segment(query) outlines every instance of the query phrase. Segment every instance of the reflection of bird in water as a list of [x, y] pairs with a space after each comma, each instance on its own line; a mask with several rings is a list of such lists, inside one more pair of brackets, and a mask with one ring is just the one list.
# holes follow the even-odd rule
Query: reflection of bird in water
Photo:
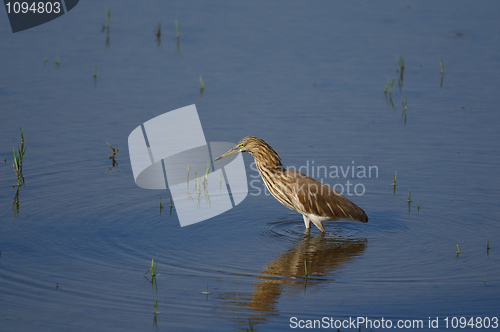
[[[255, 324], [263, 323], [267, 316], [279, 315], [276, 309], [279, 299], [283, 293], [292, 293], [314, 288], [319, 284], [334, 282], [336, 280], [331, 276], [336, 274], [354, 260], [362, 255], [366, 248], [368, 241], [364, 238], [354, 238], [350, 239], [340, 238], [332, 238], [322, 233], [312, 237], [307, 234], [297, 241], [288, 249], [277, 254], [275, 258], [268, 262], [256, 277], [257, 279], [250, 293], [235, 292], [222, 294], [221, 298], [233, 308], [238, 308], [234, 316], [247, 316], [241, 315], [240, 308], [247, 308], [251, 314], [250, 320]], [[307, 264], [308, 276], [305, 275], [305, 262], [307, 258]], [[241, 320], [240, 323], [247, 324], [247, 320]]]
[[278, 155], [267, 143], [257, 137], [247, 136], [241, 140], [237, 145], [222, 155], [215, 159], [215, 161], [239, 152], [248, 152], [253, 155], [258, 170], [267, 188], [272, 195], [285, 206], [302, 214], [306, 228], [310, 228], [310, 220], [323, 232], [326, 232], [321, 222], [343, 218], [355, 220], [362, 222], [368, 222], [368, 217], [363, 210], [328, 186], [317, 181], [301, 173], [294, 170], [288, 170], [284, 168]]
[[273, 310], [276, 302], [282, 292], [282, 285], [288, 285], [292, 287], [291, 290], [295, 289], [300, 290], [304, 288], [305, 266], [305, 259], [307, 259], [308, 283], [311, 284], [325, 280], [333, 280], [329, 276], [341, 269], [344, 265], [362, 254], [366, 247], [366, 239], [338, 239], [326, 238], [323, 233], [314, 237], [306, 236], [285, 252], [279, 253], [277, 257], [268, 263], [258, 278], [264, 280], [254, 284], [251, 300], [249, 307], [254, 310], [268, 312]]

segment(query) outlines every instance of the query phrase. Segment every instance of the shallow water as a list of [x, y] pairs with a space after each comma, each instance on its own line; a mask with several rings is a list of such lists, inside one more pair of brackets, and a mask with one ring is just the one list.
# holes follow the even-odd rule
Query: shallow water
[[[0, 169], [0, 331], [102, 330], [201, 330], [227, 331], [251, 329], [265, 331], [290, 330], [290, 317], [304, 319], [366, 317], [376, 320], [422, 320], [427, 330], [429, 317], [439, 317], [443, 329], [446, 317], [498, 317], [500, 298], [498, 196], [499, 100], [500, 49], [497, 2], [383, 3], [291, 3], [286, 6], [263, 3], [180, 4], [112, 2], [109, 41], [100, 28], [105, 19], [104, 4], [86, 0], [58, 20], [12, 35], [6, 16], [0, 22], [0, 106], [0, 160], [7, 159]], [[264, 190], [248, 154], [244, 156], [250, 182], [248, 197], [232, 210], [209, 220], [181, 229], [174, 207], [170, 214], [168, 191], [141, 189], [134, 184], [127, 148], [128, 134], [139, 125], [159, 114], [195, 103], [208, 142], [236, 142], [247, 134], [264, 138], [280, 155], [284, 164], [299, 169], [335, 187], [367, 212], [369, 223], [327, 222], [324, 236], [316, 228], [305, 234], [301, 216], [285, 208]], [[18, 127], [22, 126], [27, 147], [23, 169], [27, 184], [18, 190], [19, 208], [14, 207], [12, 147], [20, 142]], [[159, 275], [152, 284], [144, 275], [157, 254]], [[405, 66], [401, 92], [395, 56], [403, 55]], [[358, 178], [359, 167], [375, 166], [378, 173]], [[385, 82], [395, 77], [391, 100], [382, 92]], [[357, 172], [333, 177], [332, 170], [354, 166]], [[119, 149], [114, 168], [106, 141]], [[160, 46], [153, 35], [158, 22], [163, 26]], [[176, 42], [174, 20], [181, 22], [181, 39]], [[206, 85], [202, 95], [199, 89], [200, 73]], [[153, 303], [157, 294], [159, 314], [155, 316]], [[444, 62], [445, 76], [440, 75], [439, 58]], [[329, 170], [317, 177], [319, 165]], [[356, 184], [363, 195], [351, 194]], [[407, 112], [400, 101], [407, 95]], [[390, 185], [397, 171], [397, 188]], [[97, 80], [91, 77], [97, 65]], [[165, 207], [160, 214], [160, 196]], [[308, 277], [303, 274], [307, 259]], [[410, 187], [412, 203], [407, 202]]]

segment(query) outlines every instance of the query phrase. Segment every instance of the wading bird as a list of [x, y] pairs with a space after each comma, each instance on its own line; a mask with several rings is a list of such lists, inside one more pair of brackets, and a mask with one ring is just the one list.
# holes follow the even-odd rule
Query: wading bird
[[366, 223], [369, 218], [363, 210], [346, 198], [328, 186], [319, 182], [314, 179], [294, 170], [288, 170], [283, 167], [279, 156], [274, 149], [261, 139], [253, 136], [248, 136], [240, 140], [237, 145], [222, 155], [215, 159], [215, 161], [240, 152], [248, 152], [254, 157], [257, 168], [269, 192], [280, 202], [285, 206], [302, 214], [306, 228], [310, 229], [310, 220], [322, 231], [320, 232], [325, 232], [322, 222], [342, 218], [355, 220]]

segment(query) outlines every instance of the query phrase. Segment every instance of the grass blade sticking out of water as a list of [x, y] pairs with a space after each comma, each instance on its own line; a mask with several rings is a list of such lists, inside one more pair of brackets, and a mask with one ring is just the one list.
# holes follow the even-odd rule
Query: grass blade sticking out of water
[[204, 84], [201, 73], [199, 79], [200, 84], [200, 88], [201, 94], [204, 90]]
[[490, 245], [489, 244], [489, 238], [487, 241], [487, 256], [489, 256]]
[[158, 40], [161, 36], [161, 23], [158, 23], [158, 26], [156, 30], [155, 34]]
[[110, 11], [109, 7], [106, 6], [105, 8], [106, 18], [106, 28], [109, 32], [110, 20]]
[[396, 55], [396, 59], [398, 64], [400, 76], [398, 80], [398, 85], [400, 93], [401, 92], [403, 84], [403, 75], [405, 67], [403, 59], [401, 55], [400, 54], [399, 59]]
[[97, 75], [97, 67], [96, 65], [94, 69], [93, 75], [94, 81], [96, 79]]
[[156, 263], [154, 259], [152, 259], [151, 266], [149, 270], [142, 276], [144, 276], [150, 272], [153, 279], [160, 274], [157, 274], [158, 256], [157, 254], [156, 259]]
[[185, 166], [185, 167], [187, 170], [187, 188], [189, 192], [189, 175], [191, 167], [190, 164], [189, 166]]
[[21, 186], [20, 185], [25, 183], [23, 172], [22, 167], [23, 169], [23, 158], [26, 151], [26, 149], [24, 143], [24, 137], [23, 133], [22, 128], [20, 128], [21, 144], [18, 148], [17, 146], [17, 153], [15, 148], [13, 146], [13, 166], [15, 173], [17, 181], [17, 186]]
[[177, 39], [175, 52], [178, 53], [180, 52], [180, 23], [176, 20], [175, 19], [176, 33], [176, 39]]
[[155, 315], [158, 313], [157, 308], [158, 299], [158, 295], [157, 294], [154, 300], [154, 311]]
[[206, 183], [210, 169], [211, 164], [209, 160], [207, 163], [205, 174], [204, 180]]
[[384, 86], [384, 92], [385, 94], [389, 93], [390, 94], [392, 93], [392, 89], [395, 79], [392, 79], [392, 81], [389, 79], [387, 79], [387, 81], [385, 85]]
[[158, 23], [158, 26], [155, 32], [156, 39], [157, 43], [157, 47], [160, 47], [161, 45], [161, 23]]
[[154, 268], [153, 266], [154, 258], [152, 261], [152, 277], [156, 277], [158, 275], [157, 272], [158, 258], [158, 254], [156, 257], [156, 261], [154, 265]]
[[56, 57], [55, 62], [56, 68], [59, 68], [60, 63], [59, 58], [60, 57]]
[[396, 58], [398, 65], [401, 79], [402, 77], [403, 79], [403, 73], [405, 68], [404, 61], [402, 57], [402, 55], [400, 55], [398, 59], [397, 55]]
[[200, 100], [201, 102], [203, 92], [204, 90], [204, 83], [202, 77], [202, 76], [201, 74], [199, 79], [200, 83]]
[[440, 85], [440, 89], [442, 88], [444, 76], [444, 68], [442, 59], [440, 59], [441, 73]]
[[17, 183], [18, 187], [21, 183], [20, 182], [20, 175], [21, 177], [20, 170], [20, 165], [19, 158], [16, 154], [16, 151], [14, 147], [13, 148], [13, 166], [17, 180]]
[[180, 24], [177, 19], [176, 21], [175, 19], [176, 34], [176, 38], [179, 39], [180, 37]]

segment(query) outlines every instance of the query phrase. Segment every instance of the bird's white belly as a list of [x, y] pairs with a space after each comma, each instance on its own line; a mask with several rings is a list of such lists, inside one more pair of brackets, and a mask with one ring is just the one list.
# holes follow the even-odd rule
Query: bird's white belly
[[307, 217], [312, 221], [315, 222], [319, 222], [321, 223], [325, 221], [334, 220], [330, 217], [326, 216], [320, 216], [313, 214], [303, 214]]

